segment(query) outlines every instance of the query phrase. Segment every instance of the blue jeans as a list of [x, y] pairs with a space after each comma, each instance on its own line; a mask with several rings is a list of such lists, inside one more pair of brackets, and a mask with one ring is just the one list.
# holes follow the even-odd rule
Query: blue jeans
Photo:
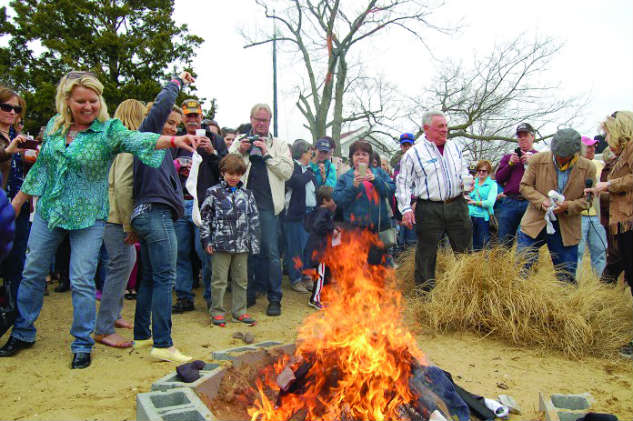
[[250, 300], [254, 300], [257, 292], [267, 292], [267, 297], [270, 302], [281, 302], [282, 296], [281, 284], [282, 280], [282, 275], [278, 244], [279, 222], [279, 217], [274, 215], [275, 212], [259, 209], [259, 216], [261, 231], [260, 248], [261, 246], [260, 254], [254, 255], [249, 255], [248, 264], [248, 271], [249, 275], [247, 295]]
[[67, 230], [59, 228], [49, 229], [46, 222], [36, 213], [28, 241], [25, 268], [18, 293], [18, 315], [11, 336], [23, 341], [32, 342], [36, 341], [36, 329], [34, 325], [41, 311], [47, 275], [57, 248], [65, 236], [69, 235], [71, 250], [69, 277], [71, 285], [73, 310], [73, 321], [70, 332], [75, 338], [71, 345], [71, 351], [75, 353], [82, 352], [89, 353], [94, 343], [90, 335], [94, 331], [96, 315], [96, 305], [94, 277], [104, 233], [105, 222], [101, 220], [97, 221], [91, 226], [83, 229]]
[[[171, 210], [167, 205], [153, 204], [151, 208], [135, 217], [132, 221], [132, 225], [140, 240], [141, 252], [142, 277], [137, 291], [136, 308], [134, 324], [134, 340], [141, 340], [149, 339], [153, 335], [154, 348], [167, 348], [173, 345], [171, 334], [172, 290], [176, 276], [177, 252], [177, 242]], [[150, 318], [152, 327], [150, 331]]]
[[538, 259], [538, 250], [542, 245], [547, 244], [556, 272], [558, 280], [572, 283], [576, 283], [575, 276], [577, 261], [577, 254], [578, 246], [576, 245], [565, 247], [563, 244], [558, 221], [553, 222], [556, 233], [549, 235], [544, 228], [534, 240], [522, 231], [519, 231], [517, 241], [517, 254], [525, 253], [526, 262], [522, 272], [524, 276]]
[[606, 249], [607, 243], [606, 232], [604, 228], [601, 224], [599, 216], [589, 216], [581, 215], [582, 226], [581, 231], [581, 239], [578, 245], [578, 272], [582, 267], [582, 261], [586, 243], [589, 248], [592, 269], [597, 277], [601, 277], [606, 265]]
[[476, 251], [482, 250], [486, 246], [487, 246], [490, 240], [489, 221], [485, 220], [485, 218], [471, 216], [471, 220], [473, 229], [473, 250]]
[[192, 290], [193, 286], [192, 251], [194, 250], [201, 262], [204, 287], [204, 299], [209, 303], [211, 299], [210, 285], [211, 279], [211, 257], [202, 248], [199, 229], [193, 222], [192, 218], [193, 200], [184, 200], [184, 213], [183, 217], [173, 222], [177, 237], [178, 249], [177, 272], [175, 290], [176, 294], [179, 299], [193, 300], [195, 295]]
[[399, 230], [398, 231], [398, 235], [397, 242], [400, 247], [405, 248], [409, 245], [417, 244], [417, 237], [415, 229], [415, 225], [410, 229], [403, 225], [398, 225]]
[[15, 237], [12, 249], [0, 265], [0, 277], [4, 278], [4, 283], [10, 294], [10, 304], [14, 308], [17, 300], [18, 288], [22, 279], [22, 274], [25, 262], [27, 246], [31, 224], [29, 220], [30, 210], [30, 203], [26, 203], [22, 208], [20, 214], [15, 221]]
[[511, 248], [520, 225], [520, 222], [527, 208], [528, 204], [528, 200], [519, 200], [508, 197], [504, 197], [499, 201], [497, 206], [495, 206], [495, 213], [498, 223], [498, 242]]
[[304, 251], [309, 235], [305, 229], [302, 221], [286, 221], [284, 224], [284, 232], [286, 240], [286, 254], [289, 264], [287, 268], [290, 282], [294, 284], [302, 280], [302, 271], [307, 265], [305, 264], [306, 260], [304, 256]]
[[136, 252], [134, 246], [124, 243], [126, 234], [123, 230], [123, 226], [119, 224], [107, 223], [105, 228], [104, 239], [104, 246], [106, 247], [109, 258], [107, 265], [106, 275], [102, 291], [102, 297], [97, 316], [95, 334], [108, 335], [115, 333], [115, 321], [120, 318], [120, 313], [123, 306], [123, 298], [125, 289], [136, 260]]

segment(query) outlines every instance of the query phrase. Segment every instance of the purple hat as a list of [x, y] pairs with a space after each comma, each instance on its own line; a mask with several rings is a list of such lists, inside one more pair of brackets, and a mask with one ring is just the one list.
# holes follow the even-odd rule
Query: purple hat
[[581, 139], [581, 141], [584, 145], [589, 146], [595, 145], [598, 141], [597, 139], [593, 139], [587, 136], [582, 136]]

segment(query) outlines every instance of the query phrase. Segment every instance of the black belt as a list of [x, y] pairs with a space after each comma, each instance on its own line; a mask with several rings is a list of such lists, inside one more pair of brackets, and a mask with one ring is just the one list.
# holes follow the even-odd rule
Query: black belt
[[524, 201], [527, 200], [523, 197], [519, 195], [506, 195], [506, 197], [511, 199], [520, 201]]
[[433, 203], [446, 204], [453, 202], [459, 198], [463, 196], [460, 195], [449, 199], [436, 201], [434, 200], [430, 200], [418, 198], [418, 201], [425, 202]]

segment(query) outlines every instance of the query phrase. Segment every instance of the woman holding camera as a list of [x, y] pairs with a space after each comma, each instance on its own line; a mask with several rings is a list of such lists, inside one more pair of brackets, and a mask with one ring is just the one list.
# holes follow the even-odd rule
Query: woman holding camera
[[486, 160], [480, 160], [476, 166], [476, 179], [474, 184], [474, 188], [467, 196], [469, 213], [473, 228], [473, 249], [476, 251], [482, 250], [489, 243], [490, 239], [489, 221], [494, 212], [493, 208], [496, 200], [497, 192], [497, 183], [489, 177], [492, 170], [492, 166], [490, 162]]
[[90, 335], [95, 328], [96, 310], [94, 277], [108, 213], [108, 171], [115, 156], [121, 152], [130, 152], [152, 166], [159, 166], [165, 153], [157, 150], [176, 146], [189, 148], [199, 141], [193, 136], [163, 136], [152, 133], [141, 133], [126, 129], [118, 119], [109, 119], [103, 95], [103, 86], [93, 73], [72, 71], [62, 78], [57, 88], [56, 101], [57, 114], [48, 123], [40, 155], [12, 202], [17, 214], [26, 200], [32, 196], [39, 197], [28, 243], [29, 250], [18, 295], [18, 315], [10, 339], [0, 350], [0, 357], [12, 356], [21, 350], [32, 346], [36, 338], [35, 322], [41, 310], [46, 276], [55, 250], [63, 238], [68, 234], [71, 244], [70, 279], [72, 288], [73, 318], [71, 333], [75, 338], [71, 346], [73, 357], [71, 368], [86, 368], [92, 363], [90, 353], [94, 342]]
[[[16, 92], [7, 88], [0, 88], [0, 146], [0, 167], [2, 171], [3, 187], [10, 201], [18, 192], [24, 180], [25, 173], [30, 165], [25, 161], [25, 150], [20, 147], [22, 137], [18, 137], [15, 125], [25, 114], [26, 103]], [[20, 215], [15, 218], [15, 237], [13, 246], [6, 258], [0, 261], [0, 275], [3, 279], [10, 295], [10, 306], [15, 309], [16, 305], [18, 288], [22, 278], [22, 271], [24, 267], [25, 256], [30, 224], [29, 219], [30, 201], [23, 205]]]
[[[378, 233], [391, 228], [390, 211], [388, 201], [393, 196], [395, 189], [395, 184], [381, 168], [370, 166], [370, 159], [374, 150], [369, 142], [362, 140], [358, 140], [351, 145], [349, 151], [349, 157], [353, 167], [339, 178], [333, 193], [333, 198], [338, 207], [342, 208], [343, 218], [345, 222], [353, 227]], [[375, 264], [381, 262], [375, 261], [369, 262]], [[394, 244], [385, 244], [389, 247]]]

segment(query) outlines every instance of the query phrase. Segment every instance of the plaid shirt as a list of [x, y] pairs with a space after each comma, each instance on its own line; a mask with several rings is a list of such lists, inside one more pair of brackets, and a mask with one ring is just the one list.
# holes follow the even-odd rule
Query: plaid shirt
[[206, 197], [201, 207], [202, 226], [200, 228], [200, 236], [204, 249], [210, 244], [217, 251], [233, 253], [244, 253], [249, 252], [253, 254], [259, 253], [260, 245], [260, 232], [259, 215], [253, 193], [243, 187], [241, 181], [236, 188], [229, 187], [224, 180], [208, 189]]

